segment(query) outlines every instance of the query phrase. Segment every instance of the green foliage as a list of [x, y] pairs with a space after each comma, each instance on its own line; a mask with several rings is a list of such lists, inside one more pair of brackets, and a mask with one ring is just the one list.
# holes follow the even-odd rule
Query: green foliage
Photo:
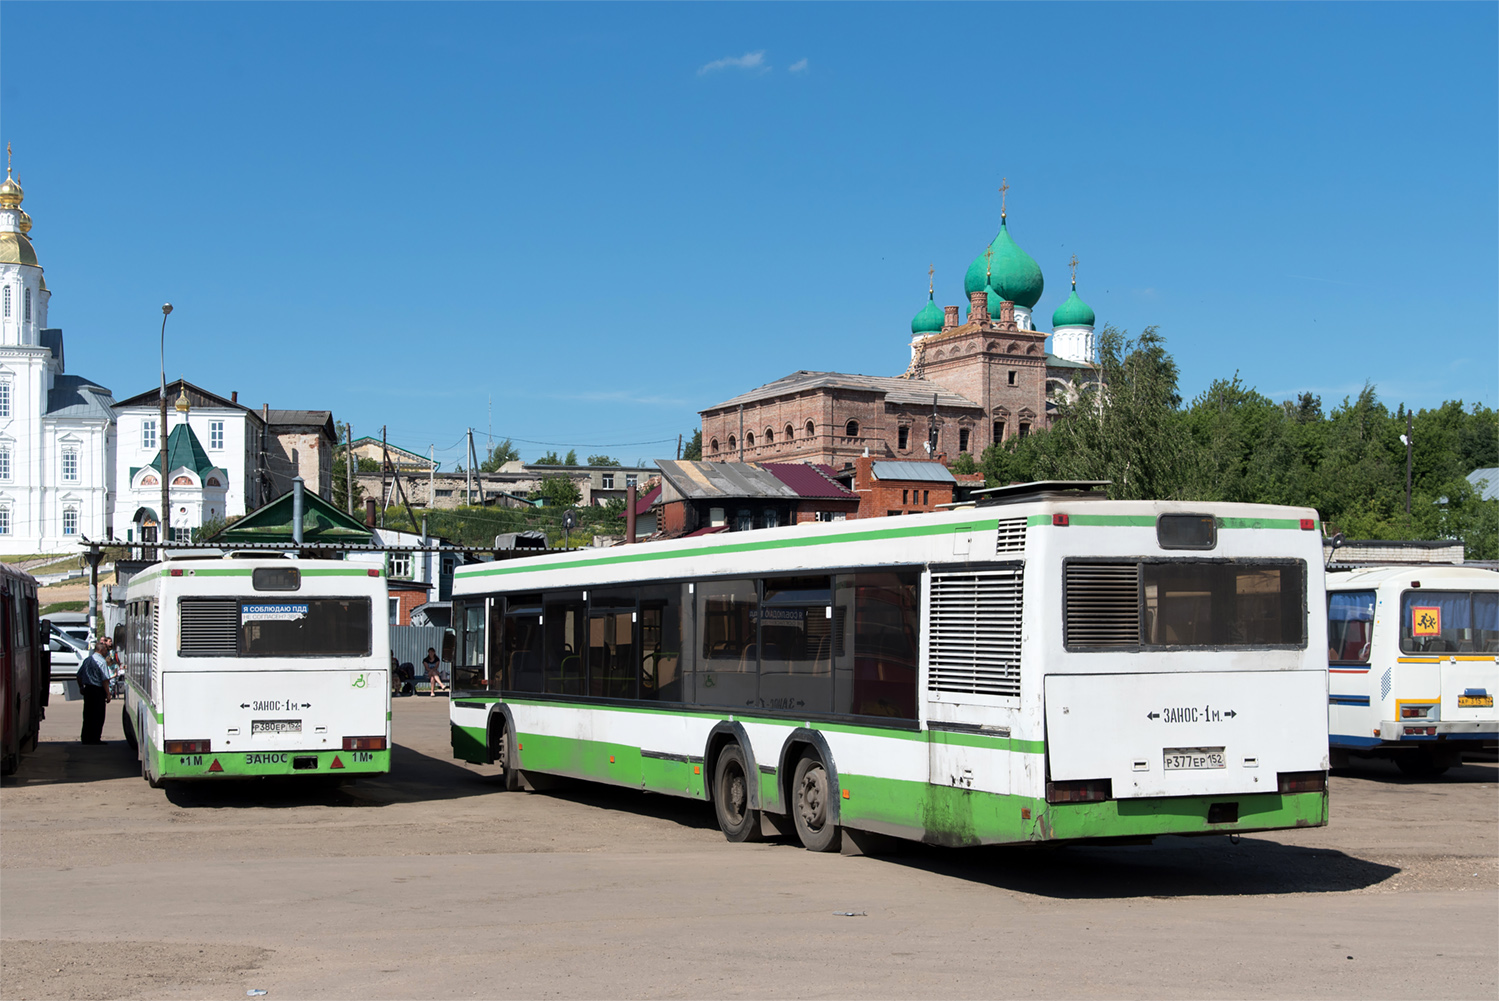
[[569, 450], [564, 457], [559, 457], [553, 449], [536, 460], [537, 465], [578, 465], [578, 458], [576, 450]]
[[493, 446], [486, 457], [482, 460], [478, 467], [480, 472], [496, 472], [505, 464], [520, 458], [519, 450], [514, 444], [511, 439], [507, 438]]
[[581, 492], [576, 484], [567, 476], [560, 474], [544, 476], [539, 488], [529, 495], [531, 499], [542, 499], [548, 507], [567, 508], [577, 505], [581, 498]]
[[978, 465], [971, 452], [963, 452], [948, 466], [954, 474], [971, 474], [979, 471]]
[[[350, 510], [348, 503], [348, 480], [346, 460], [347, 452], [338, 450], [334, 456], [331, 475], [333, 492], [332, 504], [339, 509], [346, 512]], [[364, 492], [356, 477], [354, 484], [354, 510], [357, 511], [363, 503]], [[368, 460], [360, 460], [359, 471], [363, 471], [363, 462]], [[378, 463], [374, 463], [375, 468], [371, 471], [378, 472]]]
[[1411, 414], [1411, 512], [1406, 514], [1406, 415], [1403, 406], [1391, 414], [1370, 385], [1325, 412], [1321, 398], [1309, 392], [1277, 404], [1238, 379], [1219, 380], [1184, 407], [1177, 392], [1177, 369], [1154, 327], [1133, 340], [1109, 326], [1100, 334], [1101, 366], [1107, 388], [1100, 392], [1080, 385], [1076, 400], [1061, 403], [1053, 429], [987, 448], [977, 464], [991, 486], [1042, 479], [1108, 479], [1111, 496], [1284, 504], [1317, 509], [1328, 534], [1341, 531], [1350, 539], [1462, 539], [1469, 559], [1499, 559], [1499, 500], [1483, 501], [1465, 477], [1476, 468], [1499, 466], [1499, 414], [1486, 406], [1453, 401]]
[[587, 465], [591, 467], [620, 467], [621, 463], [617, 460], [607, 455], [590, 455], [587, 460]]
[[[416, 512], [419, 519], [425, 515], [430, 535], [448, 540], [454, 544], [490, 550], [497, 535], [514, 532], [540, 530], [546, 533], [549, 546], [590, 546], [595, 535], [621, 535], [624, 529], [623, 502], [615, 501], [608, 505], [576, 508], [548, 507], [509, 508], [489, 506], [461, 506], [455, 509], [432, 509]], [[393, 507], [387, 512], [386, 523], [389, 528], [406, 531], [419, 531], [421, 526], [411, 526], [403, 510]], [[576, 528], [564, 538], [561, 518], [570, 509], [577, 520]]]
[[683, 449], [682, 459], [689, 461], [702, 461], [702, 433], [700, 428], [695, 430]]

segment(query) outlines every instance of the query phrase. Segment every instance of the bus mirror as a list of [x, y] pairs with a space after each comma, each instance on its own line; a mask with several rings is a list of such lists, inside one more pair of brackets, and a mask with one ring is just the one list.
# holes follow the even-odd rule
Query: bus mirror
[[442, 643], [441, 660], [449, 664], [454, 663], [455, 657], [456, 637], [454, 631], [450, 629], [446, 629], [443, 634]]
[[126, 631], [124, 623], [116, 624], [113, 634], [112, 640], [114, 647], [118, 650], [123, 650], [126, 638]]

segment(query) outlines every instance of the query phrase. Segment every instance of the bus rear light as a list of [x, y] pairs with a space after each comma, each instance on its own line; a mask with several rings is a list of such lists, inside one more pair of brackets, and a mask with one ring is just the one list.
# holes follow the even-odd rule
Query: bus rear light
[[1070, 522], [1068, 514], [1057, 513], [1053, 515], [1052, 524], [1058, 527], [1068, 527]]
[[1106, 801], [1112, 798], [1112, 784], [1110, 779], [1094, 780], [1047, 782], [1047, 800], [1051, 803], [1084, 802], [1097, 802]]
[[1411, 706], [1401, 706], [1400, 714], [1402, 719], [1423, 719], [1428, 717], [1433, 706], [1427, 705], [1415, 705]]
[[1404, 735], [1411, 736], [1434, 736], [1436, 733], [1436, 728], [1431, 725], [1426, 727], [1403, 727]]
[[1300, 529], [1307, 531], [1314, 530], [1315, 526], [1315, 519], [1303, 518], [1300, 521]]
[[347, 751], [364, 750], [386, 750], [386, 738], [382, 736], [345, 736], [343, 740], [343, 749]]
[[368, 569], [368, 576], [373, 577], [380, 577], [380, 569]]
[[164, 742], [164, 751], [168, 754], [186, 754], [209, 753], [211, 740], [204, 739], [202, 740], [168, 740]]
[[1278, 773], [1278, 792], [1282, 794], [1317, 792], [1326, 792], [1326, 773], [1321, 771], [1302, 772]]
[[180, 568], [173, 568], [169, 570], [170, 577], [179, 577], [183, 576], [183, 570]]

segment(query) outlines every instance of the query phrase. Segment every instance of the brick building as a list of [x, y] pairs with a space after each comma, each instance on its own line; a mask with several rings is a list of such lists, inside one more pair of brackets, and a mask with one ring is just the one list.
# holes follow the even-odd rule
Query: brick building
[[819, 521], [845, 520], [858, 515], [859, 497], [835, 480], [832, 467], [803, 464], [712, 463], [681, 460], [658, 460], [661, 477], [661, 492], [657, 501], [659, 534], [669, 538], [723, 531], [743, 531]]
[[1096, 381], [1094, 313], [1077, 295], [1075, 273], [1070, 297], [1053, 313], [1052, 353], [1047, 351], [1047, 333], [1035, 328], [1031, 314], [1045, 287], [1039, 267], [1010, 237], [1003, 214], [999, 234], [969, 267], [963, 283], [969, 311], [965, 322], [957, 305], [938, 308], [930, 286], [929, 301], [911, 322], [910, 361], [906, 372], [896, 377], [800, 371], [701, 411], [703, 459], [712, 462], [800, 461], [845, 466], [860, 457], [921, 461], [938, 454], [980, 453], [990, 445], [1049, 427], [1057, 401], [1076, 394], [1075, 383]]
[[984, 480], [981, 474], [962, 475], [953, 473], [939, 461], [881, 461], [868, 456], [855, 459], [853, 467], [838, 476], [859, 498], [858, 519], [930, 512], [954, 501], [959, 487], [983, 487]]

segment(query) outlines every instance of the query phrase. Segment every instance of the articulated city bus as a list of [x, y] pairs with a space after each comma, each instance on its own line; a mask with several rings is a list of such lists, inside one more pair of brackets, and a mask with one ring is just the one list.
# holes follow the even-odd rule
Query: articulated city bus
[[1499, 747], [1499, 720], [1493, 700], [1499, 688], [1499, 573], [1484, 569], [1450, 566], [1404, 566], [1337, 571], [1327, 574], [1330, 742], [1336, 757], [1344, 761], [1351, 755], [1389, 757], [1408, 774], [1435, 775], [1461, 762], [1461, 754]]
[[1327, 741], [1324, 596], [1318, 519], [1310, 510], [1252, 505], [1109, 501], [1095, 490], [1042, 483], [1006, 489], [974, 507], [889, 519], [810, 524], [461, 567], [454, 581], [455, 650], [451, 728], [455, 758], [504, 766], [507, 788], [566, 776], [708, 801], [731, 842], [793, 832], [809, 850], [836, 850], [844, 832], [869, 832], [953, 845], [1231, 833], [1326, 824]]
[[344, 777], [388, 772], [390, 749], [389, 643], [386, 625], [387, 583], [379, 570], [338, 561], [193, 555], [168, 558], [134, 576], [127, 586], [122, 658], [128, 677], [122, 718], [127, 739], [138, 752], [144, 777], [155, 787], [167, 780], [280, 775]]

